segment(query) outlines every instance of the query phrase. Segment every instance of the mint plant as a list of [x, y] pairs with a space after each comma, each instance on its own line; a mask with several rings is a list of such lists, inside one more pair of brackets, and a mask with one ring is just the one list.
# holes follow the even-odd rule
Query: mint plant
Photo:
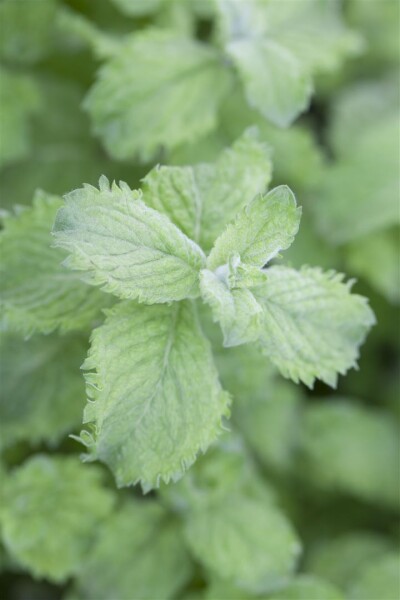
[[[352, 294], [340, 275], [308, 267], [299, 271], [268, 263], [291, 244], [300, 224], [300, 210], [291, 191], [284, 185], [265, 193], [271, 170], [267, 149], [248, 133], [231, 149], [226, 151], [215, 165], [155, 168], [143, 181], [143, 191], [132, 191], [125, 183], [110, 185], [106, 177], [100, 178], [99, 189], [87, 185], [67, 195], [60, 209], [58, 200], [37, 198], [32, 210], [23, 212], [7, 225], [3, 239], [6, 262], [4, 302], [9, 323], [20, 319], [20, 314], [29, 314], [33, 321], [28, 325], [45, 332], [55, 328], [79, 328], [95, 317], [106, 291], [122, 301], [106, 311], [106, 321], [93, 333], [90, 353], [84, 365], [89, 399], [83, 418], [89, 428], [80, 433], [90, 458], [103, 460], [111, 467], [120, 486], [141, 482], [145, 490], [181, 476], [200, 450], [205, 451], [221, 430], [221, 419], [229, 414], [229, 398], [220, 385], [209, 344], [201, 329], [196, 304], [201, 297], [211, 308], [214, 320], [220, 323], [226, 348], [249, 342], [258, 343], [264, 353], [285, 376], [312, 386], [317, 377], [334, 387], [338, 375], [356, 364], [358, 348], [375, 319], [364, 298]], [[58, 208], [53, 231], [56, 247], [67, 251], [66, 272], [59, 265], [59, 251], [51, 249], [42, 212], [53, 216]], [[25, 251], [17, 236], [28, 246], [35, 265], [27, 276], [14, 267]], [[244, 154], [252, 164], [235, 169]], [[93, 286], [83, 303], [79, 292], [85, 293], [85, 283]], [[237, 211], [236, 217], [229, 224], [230, 216]], [[218, 210], [213, 202], [219, 196]], [[23, 276], [23, 284], [14, 278]]]
[[317, 0], [1, 0], [0, 5], [0, 478], [0, 596], [13, 600], [397, 600], [400, 592], [397, 514], [400, 506], [398, 344], [398, 116], [399, 6], [397, 1]]

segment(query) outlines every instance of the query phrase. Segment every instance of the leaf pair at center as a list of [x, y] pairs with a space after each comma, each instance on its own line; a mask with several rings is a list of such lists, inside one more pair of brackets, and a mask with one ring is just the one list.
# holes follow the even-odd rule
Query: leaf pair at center
[[299, 226], [300, 210], [291, 191], [284, 185], [265, 194], [271, 171], [268, 152], [249, 132], [221, 156], [215, 165], [155, 168], [144, 180], [143, 191], [132, 191], [124, 184], [110, 186], [105, 177], [100, 180], [100, 190], [88, 185], [69, 194], [57, 215], [54, 231], [56, 244], [70, 252], [66, 265], [83, 273], [83, 279], [124, 300], [107, 312], [106, 322], [93, 333], [91, 350], [84, 368], [95, 371], [87, 374], [88, 402], [84, 418], [90, 429], [80, 434], [92, 459], [99, 458], [111, 467], [120, 486], [141, 482], [145, 490], [181, 476], [200, 450], [205, 451], [221, 429], [221, 419], [229, 413], [229, 396], [221, 389], [209, 342], [200, 328], [194, 300], [200, 297], [211, 306], [214, 318], [221, 323], [226, 346], [253, 341], [261, 345], [263, 351], [286, 376], [311, 386], [317, 377], [334, 386], [338, 374], [355, 365], [359, 346], [374, 318], [364, 298], [352, 295], [340, 276], [309, 268], [299, 271], [274, 265], [264, 272], [263, 266], [291, 244]]

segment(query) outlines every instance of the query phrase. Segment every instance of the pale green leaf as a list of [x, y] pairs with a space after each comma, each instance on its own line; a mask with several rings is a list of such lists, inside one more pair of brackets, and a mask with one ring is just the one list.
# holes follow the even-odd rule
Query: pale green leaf
[[67, 254], [62, 250], [52, 248], [51, 228], [57, 211], [62, 204], [61, 198], [38, 191], [34, 197], [33, 206], [21, 208], [13, 215], [5, 215], [4, 228], [0, 236], [2, 258], [1, 269], [1, 303], [5, 319], [10, 328], [29, 334], [35, 331], [46, 333], [58, 328], [62, 331], [87, 328], [101, 313], [101, 309], [110, 303], [106, 295], [81, 282], [79, 274], [70, 272], [61, 264]]
[[264, 192], [270, 180], [272, 168], [269, 149], [257, 139], [255, 130], [247, 130], [231, 147], [224, 150], [213, 164], [202, 164], [192, 167], [156, 167], [145, 177], [143, 191], [146, 204], [168, 215], [173, 222], [187, 235], [207, 250], [211, 247], [216, 238], [240, 208], [252, 200], [256, 194]]
[[82, 568], [82, 562], [87, 556], [98, 530], [99, 525], [109, 514], [114, 501], [113, 494], [102, 486], [102, 473], [98, 468], [82, 465], [76, 457], [50, 457], [42, 455], [36, 455], [11, 473], [5, 482], [1, 514], [1, 522], [5, 546], [12, 556], [36, 577], [44, 577], [55, 582], [63, 582]]
[[86, 345], [83, 339], [70, 336], [36, 336], [26, 342], [9, 334], [1, 334], [0, 352], [2, 359], [1, 370], [0, 416], [1, 424], [1, 435], [0, 446], [7, 447], [16, 442], [23, 440], [35, 445], [43, 441], [53, 444], [72, 431], [81, 424], [85, 396], [84, 381], [79, 368], [85, 358]]
[[235, 346], [244, 343], [257, 340], [259, 336], [262, 322], [263, 310], [249, 289], [243, 288], [230, 289], [224, 280], [212, 271], [205, 269], [201, 272], [200, 279], [200, 287], [203, 300], [211, 307], [214, 320], [220, 323], [224, 338], [224, 347]]
[[244, 86], [247, 100], [251, 107], [258, 109], [264, 117], [281, 127], [288, 127], [300, 113], [305, 111], [308, 106], [312, 92], [312, 86], [309, 74], [297, 57], [280, 44], [271, 39], [256, 38], [252, 40], [240, 39], [228, 44], [227, 51], [235, 62]]
[[215, 50], [199, 42], [181, 37], [177, 33], [160, 30], [150, 30], [132, 35], [111, 60], [106, 63], [100, 71], [98, 78], [86, 99], [85, 105], [92, 118], [94, 130], [100, 137], [108, 152], [116, 159], [126, 159], [138, 155], [144, 161], [150, 161], [161, 148], [168, 149], [206, 134], [216, 126], [216, 115], [220, 102], [229, 89], [231, 80], [231, 73], [223, 64], [219, 55]]
[[4, 60], [9, 60], [21, 63], [33, 63], [38, 61], [46, 54], [50, 47], [52, 26], [56, 12], [56, 2], [52, 0], [29, 1], [19, 0], [2, 0], [0, 7], [1, 34], [0, 39], [0, 57]]
[[332, 135], [338, 150], [337, 159], [325, 173], [318, 197], [312, 205], [320, 231], [328, 240], [336, 244], [343, 244], [400, 222], [400, 215], [398, 203], [398, 191], [400, 182], [398, 163], [398, 143], [400, 132], [396, 94], [388, 94], [383, 85], [382, 97], [377, 100], [368, 94], [362, 94], [356, 86], [353, 95], [349, 93], [340, 101], [337, 116], [337, 133]]
[[143, 600], [168, 599], [174, 597], [192, 575], [191, 562], [183, 542], [179, 523], [159, 505], [154, 502], [140, 502], [131, 500], [120, 507], [117, 513], [107, 520], [99, 531], [98, 539], [80, 573], [77, 584], [78, 589], [86, 600], [101, 600], [137, 598]]
[[26, 157], [29, 153], [31, 145], [31, 133], [30, 126], [31, 117], [41, 109], [41, 100], [39, 91], [34, 80], [27, 76], [12, 72], [0, 67], [0, 127], [1, 133], [0, 156], [0, 168]]
[[386, 538], [379, 534], [368, 531], [354, 531], [321, 541], [309, 549], [307, 560], [307, 570], [319, 576], [327, 579], [342, 588], [346, 587], [357, 577], [357, 573], [368, 563], [389, 551], [392, 546], [390, 539]]
[[85, 414], [85, 421], [94, 423], [95, 429], [92, 441], [87, 433], [82, 435], [82, 439], [87, 441], [92, 458], [97, 458], [107, 463], [115, 474], [118, 485], [128, 485], [141, 481], [145, 488], [158, 486], [159, 482], [179, 478], [185, 469], [192, 464], [200, 450], [204, 451], [217, 436], [221, 426], [221, 417], [228, 413], [228, 400], [219, 383], [209, 344], [200, 329], [190, 302], [171, 305], [143, 306], [131, 302], [120, 304], [110, 311], [104, 325], [94, 331], [90, 354], [85, 366], [98, 372], [87, 375], [88, 395], [96, 401], [88, 403]]
[[240, 211], [233, 223], [229, 225], [216, 241], [207, 261], [208, 268], [214, 270], [218, 267], [228, 262], [230, 256], [234, 253], [238, 253], [243, 263], [254, 266], [262, 267], [280, 252], [290, 246], [299, 228], [301, 209], [297, 208], [294, 195], [287, 186], [278, 186], [265, 195], [259, 195]]
[[241, 89], [236, 85], [234, 90], [224, 101], [220, 110], [220, 127], [213, 133], [195, 143], [183, 145], [172, 153], [170, 160], [171, 164], [195, 164], [201, 162], [213, 160], [223, 148], [235, 141], [249, 126], [256, 126], [260, 141], [267, 142], [272, 151], [274, 165], [273, 172], [273, 178], [276, 185], [287, 184], [298, 191], [302, 189], [309, 190], [314, 189], [321, 177], [321, 167], [325, 158], [315, 136], [315, 132], [303, 124], [293, 125], [288, 129], [282, 129], [265, 120], [257, 111], [250, 108], [245, 99]]
[[340, 590], [336, 588], [328, 581], [309, 575], [299, 575], [286, 587], [278, 592], [272, 594], [268, 598], [271, 600], [344, 600], [344, 596]]
[[58, 211], [53, 231], [56, 245], [71, 252], [67, 262], [69, 268], [87, 272], [84, 280], [93, 285], [101, 286], [103, 290], [122, 298], [137, 299], [141, 302], [152, 303], [168, 302], [198, 295], [198, 275], [206, 260], [201, 249], [181, 232], [167, 217], [148, 207], [142, 201], [140, 192], [130, 190], [128, 186], [121, 182], [120, 187], [114, 182], [111, 187], [106, 177], [102, 177], [99, 183], [100, 189], [87, 185], [66, 195], [66, 204]]
[[263, 351], [279, 369], [284, 376], [292, 379], [296, 382], [302, 381], [311, 388], [316, 377], [331, 386], [336, 386], [337, 374], [345, 374], [348, 369], [356, 366], [359, 353], [359, 348], [371, 326], [375, 323], [375, 318], [364, 297], [350, 293], [350, 283], [343, 283], [343, 276], [330, 271], [324, 273], [320, 269], [305, 267], [298, 271], [285, 267], [273, 266], [267, 270], [267, 283], [262, 287], [258, 287], [253, 290], [254, 295], [264, 309], [264, 317], [260, 341]]
[[400, 583], [400, 556], [398, 552], [391, 552], [381, 557], [371, 560], [348, 587], [346, 597], [350, 600], [374, 600], [378, 598], [395, 600], [399, 597]]
[[373, 287], [387, 298], [391, 302], [396, 303], [400, 303], [400, 271], [399, 267], [400, 245], [399, 229], [395, 229], [382, 231], [368, 235], [348, 245], [346, 249], [346, 254], [348, 266], [353, 272], [367, 280]]
[[301, 549], [298, 539], [289, 522], [279, 509], [262, 501], [237, 494], [216, 503], [193, 512], [187, 518], [185, 532], [187, 542], [197, 560], [212, 574], [250, 591], [258, 593], [280, 587], [289, 580], [295, 568]]
[[305, 415], [301, 436], [301, 456], [305, 474], [319, 488], [345, 493], [362, 499], [398, 509], [400, 493], [397, 476], [399, 464], [398, 446], [399, 432], [396, 423], [383, 411], [369, 409], [348, 401], [340, 400], [309, 407]]
[[317, 0], [281, 0], [277, 2], [262, 0], [246, 0], [246, 2], [232, 2], [225, 0], [218, 0], [220, 21], [219, 26], [221, 41], [237, 67], [249, 104], [257, 109], [269, 120], [282, 127], [288, 126], [308, 106], [313, 89], [311, 76], [320, 71], [332, 70], [339, 67], [346, 55], [358, 52], [361, 46], [359, 37], [346, 29], [341, 20], [339, 12], [339, 3], [332, 0], [325, 2]]

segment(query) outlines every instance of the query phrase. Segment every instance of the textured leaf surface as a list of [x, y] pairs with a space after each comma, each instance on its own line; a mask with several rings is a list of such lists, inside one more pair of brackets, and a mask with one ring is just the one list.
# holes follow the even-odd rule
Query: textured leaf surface
[[133, 597], [148, 600], [173, 598], [190, 577], [192, 569], [190, 560], [182, 538], [179, 523], [158, 505], [153, 502], [139, 502], [131, 500], [123, 505], [100, 529], [98, 539], [78, 579], [78, 588], [86, 600], [107, 600], [111, 598], [126, 599]]
[[57, 245], [71, 252], [68, 263], [69, 268], [86, 271], [86, 281], [122, 298], [136, 299], [148, 303], [160, 303], [196, 296], [198, 292], [198, 273], [206, 260], [200, 248], [183, 234], [163, 215], [148, 207], [142, 202], [140, 192], [131, 191], [126, 184], [110, 186], [107, 179], [103, 177], [100, 181], [100, 190], [88, 185], [67, 195], [65, 206], [59, 210], [53, 231]]
[[317, 268], [303, 268], [300, 272], [284, 267], [273, 266], [267, 270], [267, 282], [263, 287], [259, 287], [254, 290], [255, 297], [264, 309], [263, 329], [260, 340], [264, 352], [279, 369], [284, 376], [292, 379], [296, 382], [302, 381], [311, 388], [316, 377], [331, 386], [336, 386], [337, 374], [344, 374], [349, 369], [356, 366], [358, 355], [358, 349], [375, 319], [366, 299], [350, 292], [349, 284], [343, 283], [343, 276], [332, 272], [324, 273]]
[[251, 291], [245, 288], [229, 289], [229, 286], [215, 274], [211, 271], [206, 269], [201, 272], [200, 285], [203, 300], [211, 307], [214, 320], [220, 323], [224, 338], [224, 347], [235, 346], [244, 343], [257, 340], [260, 334], [263, 312], [261, 307], [254, 297]]
[[63, 436], [71, 432], [81, 424], [85, 397], [84, 380], [79, 369], [85, 357], [86, 345], [82, 339], [70, 336], [57, 337], [53, 336], [46, 337], [36, 336], [26, 342], [9, 334], [1, 334], [0, 351], [2, 359], [0, 374], [1, 383], [0, 404], [1, 437], [0, 446], [6, 447], [20, 440], [25, 440], [34, 445], [44, 440], [53, 445]]
[[91, 450], [93, 456], [107, 463], [113, 471], [119, 485], [127, 485], [141, 481], [144, 487], [156, 487], [161, 479], [167, 482], [180, 476], [195, 459], [198, 452], [207, 448], [219, 433], [221, 417], [227, 413], [227, 396], [221, 389], [208, 342], [197, 325], [192, 306], [188, 303], [181, 303], [170, 306], [143, 306], [132, 303], [121, 303], [110, 312], [104, 325], [94, 332], [91, 351], [85, 368], [96, 369], [97, 373], [88, 375], [88, 394], [96, 401], [87, 405], [84, 420], [95, 423], [96, 433]]
[[395, 422], [391, 420], [390, 416], [382, 411], [374, 411], [344, 400], [329, 404], [321, 404], [309, 408], [305, 416], [301, 439], [301, 450], [306, 474], [318, 487], [334, 491], [341, 491], [359, 498], [398, 509], [399, 499], [399, 490], [397, 474], [399, 470], [398, 440], [399, 432]]
[[111, 492], [101, 486], [101, 471], [94, 467], [83, 466], [76, 457], [48, 457], [40, 454], [32, 458], [21, 467], [13, 471], [5, 483], [5, 492], [2, 504], [1, 518], [4, 542], [8, 551], [23, 567], [27, 568], [37, 577], [45, 577], [55, 582], [62, 582], [79, 571], [93, 541], [99, 525], [109, 514], [114, 500]]
[[257, 109], [268, 119], [277, 125], [284, 127], [289, 125], [307, 107], [313, 90], [311, 75], [319, 71], [330, 70], [338, 67], [345, 56], [358, 51], [360, 47], [359, 37], [346, 29], [341, 22], [337, 3], [333, 1], [323, 2], [316, 0], [282, 0], [278, 3], [261, 0], [249, 0], [245, 2], [231, 2], [227, 0], [219, 0], [218, 4], [220, 19], [220, 36], [225, 44], [225, 49], [232, 58], [238, 70], [249, 104]]
[[31, 116], [38, 112], [41, 106], [39, 91], [34, 80], [24, 75], [15, 74], [3, 68], [0, 68], [0, 126], [1, 130], [0, 159], [0, 167], [2, 168], [6, 165], [26, 157], [29, 152], [31, 143], [30, 134], [30, 120]]
[[214, 575], [254, 592], [262, 592], [284, 584], [293, 573], [300, 551], [300, 545], [291, 526], [280, 510], [263, 502], [240, 495], [232, 496], [225, 501], [194, 512], [187, 521], [185, 532], [187, 541], [195, 557]]
[[63, 331], [88, 327], [100, 314], [100, 310], [109, 303], [107, 296], [85, 284], [80, 279], [79, 274], [70, 272], [61, 264], [65, 257], [65, 251], [51, 247], [53, 242], [51, 231], [56, 213], [62, 203], [60, 198], [37, 191], [32, 207], [18, 210], [15, 215], [6, 216], [3, 230], [0, 237], [2, 258], [1, 271], [1, 301], [6, 321], [12, 329], [17, 329], [29, 334], [35, 331], [47, 333], [57, 328]]
[[271, 178], [272, 167], [269, 150], [266, 145], [258, 141], [256, 133], [252, 130], [248, 130], [229, 148], [224, 150], [213, 164], [201, 164], [194, 167], [155, 167], [144, 180], [144, 201], [150, 206], [166, 214], [190, 238], [200, 243], [205, 250], [209, 249], [218, 235], [223, 231], [224, 227], [235, 215], [238, 210], [252, 200], [256, 194], [264, 192]]
[[138, 154], [143, 161], [148, 161], [162, 148], [170, 148], [205, 134], [216, 126], [216, 113], [220, 102], [229, 89], [231, 74], [222, 63], [218, 54], [212, 49], [198, 42], [178, 37], [174, 32], [152, 30], [134, 35], [121, 47], [119, 52], [101, 69], [98, 79], [86, 99], [86, 107], [92, 118], [95, 130], [102, 140], [109, 153], [116, 159], [126, 159]]
[[295, 197], [287, 186], [279, 186], [265, 195], [259, 195], [240, 211], [233, 224], [229, 225], [216, 241], [207, 261], [207, 266], [213, 270], [228, 262], [230, 256], [235, 252], [239, 254], [242, 262], [253, 266], [262, 267], [281, 251], [289, 247], [298, 231], [301, 211], [296, 205]]
[[2, 33], [0, 43], [0, 55], [2, 59], [25, 63], [34, 63], [44, 56], [49, 48], [51, 28], [56, 10], [56, 2], [52, 0], [45, 0], [24, 2], [20, 0], [2, 0], [0, 7], [0, 20], [2, 24]]

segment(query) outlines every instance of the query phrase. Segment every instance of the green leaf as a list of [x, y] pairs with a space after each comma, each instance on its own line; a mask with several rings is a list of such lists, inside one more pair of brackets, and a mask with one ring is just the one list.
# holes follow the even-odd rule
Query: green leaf
[[299, 575], [286, 587], [284, 589], [269, 596], [270, 600], [344, 600], [344, 596], [340, 590], [336, 588], [329, 582], [310, 575]]
[[0, 168], [26, 157], [29, 153], [31, 145], [30, 121], [32, 116], [41, 109], [41, 101], [40, 94], [34, 80], [27, 76], [14, 73], [0, 67], [0, 126], [2, 139], [0, 146]]
[[245, 288], [230, 289], [224, 280], [211, 271], [204, 269], [200, 275], [200, 287], [203, 300], [211, 307], [214, 320], [219, 322], [221, 326], [224, 338], [224, 347], [234, 346], [248, 342], [257, 340], [259, 336], [262, 322], [263, 311], [261, 307], [250, 290]]
[[143, 190], [145, 203], [150, 206], [166, 214], [184, 233], [197, 242], [207, 251], [211, 247], [216, 238], [241, 207], [250, 202], [256, 194], [264, 192], [271, 178], [272, 167], [269, 149], [259, 141], [255, 130], [247, 130], [231, 147], [224, 150], [213, 164], [201, 164], [194, 167], [156, 167], [145, 177]]
[[399, 579], [400, 557], [398, 552], [391, 552], [379, 558], [372, 560], [357, 576], [347, 590], [347, 597], [350, 600], [360, 600], [380, 598], [389, 598], [394, 600], [398, 597], [399, 589]]
[[396, 95], [388, 92], [383, 85], [382, 96], [378, 101], [373, 94], [362, 94], [356, 87], [353, 92], [354, 97], [350, 93], [338, 101], [337, 118], [337, 133], [332, 135], [338, 150], [337, 161], [325, 172], [318, 198], [312, 205], [320, 231], [331, 243], [342, 244], [354, 240], [370, 233], [377, 232], [400, 222], [397, 198], [400, 181], [398, 165], [398, 140], [400, 136], [400, 126], [398, 114]]
[[6, 548], [19, 563], [36, 577], [44, 577], [54, 582], [60, 583], [79, 571], [94, 539], [100, 524], [109, 514], [114, 501], [113, 494], [102, 486], [102, 472], [95, 467], [84, 466], [74, 457], [49, 457], [42, 455], [37, 455], [13, 471], [5, 483], [4, 497], [2, 502], [1, 519], [3, 538]]
[[56, 10], [56, 2], [52, 0], [29, 1], [17, 0], [3, 0], [0, 4], [0, 21], [2, 25], [2, 34], [0, 40], [0, 57], [5, 60], [31, 64], [41, 59], [49, 50], [51, 38], [51, 30]]
[[280, 252], [290, 246], [299, 228], [301, 210], [296, 207], [296, 200], [290, 189], [286, 186], [279, 186], [264, 196], [259, 195], [240, 211], [233, 223], [229, 225], [216, 241], [207, 261], [208, 268], [212, 270], [228, 262], [230, 256], [234, 253], [238, 253], [243, 263], [258, 267], [262, 267]]
[[[37, 84], [45, 110], [41, 110], [32, 122], [32, 137], [29, 155], [23, 160], [0, 171], [0, 194], [2, 206], [10, 207], [14, 204], [30, 204], [33, 193], [36, 189], [44, 189], [53, 194], [61, 195], [80, 186], [83, 181], [96, 185], [102, 173], [107, 172], [112, 179], [120, 179], [131, 178], [139, 180], [144, 174], [143, 170], [130, 166], [129, 170], [107, 159], [99, 146], [90, 135], [90, 126], [88, 117], [81, 109], [83, 92], [79, 85], [62, 77], [47, 76], [38, 78]], [[72, 62], [71, 68], [77, 69], [82, 63], [77, 58], [75, 63], [68, 57], [68, 63]]]
[[276, 504], [276, 492], [260, 475], [248, 450], [239, 436], [230, 432], [225, 432], [210, 448], [204, 456], [200, 456], [193, 467], [185, 475], [180, 481], [171, 486], [164, 485], [160, 487], [160, 493], [172, 510], [180, 512], [184, 518], [199, 510], [206, 510], [215, 505], [229, 504], [231, 496], [244, 495], [248, 498], [261, 503]]
[[21, 331], [29, 335], [35, 331], [48, 333], [57, 328], [63, 331], [86, 328], [101, 314], [100, 310], [109, 304], [107, 296], [85, 284], [80, 279], [79, 274], [69, 272], [61, 263], [65, 257], [65, 252], [51, 247], [52, 242], [51, 229], [57, 211], [62, 203], [60, 198], [38, 191], [35, 196], [32, 207], [19, 208], [14, 215], [6, 215], [0, 238], [2, 255], [1, 278], [1, 302], [6, 322], [10, 328]]
[[168, 302], [198, 295], [198, 275], [206, 260], [201, 249], [172, 224], [168, 218], [142, 203], [140, 192], [130, 190], [126, 183], [121, 182], [119, 188], [115, 182], [110, 186], [107, 178], [103, 177], [99, 181], [100, 190], [88, 185], [67, 195], [65, 204], [58, 212], [53, 230], [56, 245], [71, 252], [67, 262], [69, 268], [86, 272], [85, 281], [121, 298], [137, 299], [150, 304]]
[[100, 529], [98, 539], [82, 569], [78, 578], [77, 587], [84, 599], [91, 600], [110, 600], [110, 598], [136, 598], [147, 600], [175, 598], [176, 594], [185, 584], [192, 574], [191, 562], [183, 542], [179, 525], [171, 515], [154, 502], [140, 502], [131, 500], [123, 505]]
[[264, 307], [264, 317], [260, 341], [263, 351], [279, 369], [284, 376], [292, 379], [296, 382], [302, 381], [311, 388], [316, 378], [334, 387], [337, 381], [337, 374], [345, 374], [348, 369], [355, 366], [359, 354], [358, 349], [370, 328], [375, 322], [375, 318], [364, 297], [350, 293], [351, 282], [343, 284], [343, 276], [330, 271], [324, 273], [320, 269], [305, 267], [298, 271], [284, 267], [274, 266], [266, 270], [267, 280], [266, 284], [253, 290], [256, 300]]
[[[241, 393], [235, 394], [228, 385], [227, 390], [233, 395], [234, 401], [233, 419], [244, 436], [247, 442], [262, 463], [280, 473], [286, 472], [292, 467], [298, 435], [298, 425], [301, 412], [301, 393], [298, 388], [277, 377], [270, 376], [268, 383], [259, 386], [257, 393]], [[246, 364], [238, 366], [237, 368], [246, 368]]]
[[221, 426], [221, 417], [228, 414], [228, 400], [219, 383], [209, 344], [200, 330], [191, 303], [181, 303], [170, 306], [141, 306], [131, 302], [120, 304], [110, 311], [104, 325], [94, 332], [89, 357], [84, 367], [97, 370], [96, 374], [87, 374], [89, 398], [96, 400], [87, 404], [84, 421], [94, 423], [95, 431], [91, 440], [87, 432], [81, 436], [85, 444], [86, 439], [92, 457], [106, 462], [114, 472], [118, 485], [129, 485], [140, 481], [146, 489], [157, 486], [161, 480], [177, 479], [194, 461], [198, 452], [204, 451], [217, 436]]
[[279, 509], [262, 501], [237, 493], [222, 501], [195, 511], [187, 518], [185, 533], [187, 542], [197, 560], [213, 575], [253, 592], [258, 593], [280, 587], [288, 581], [295, 569], [301, 548], [297, 537], [288, 521]]
[[250, 105], [258, 109], [265, 118], [282, 127], [288, 126], [308, 106], [313, 89], [311, 76], [320, 71], [332, 70], [339, 67], [345, 56], [360, 51], [360, 41], [359, 37], [346, 29], [341, 22], [338, 10], [338, 3], [315, 0], [282, 0], [278, 3], [261, 0], [248, 0], [244, 2], [231, 2], [224, 0], [218, 0], [220, 21], [219, 25], [220, 37], [227, 53], [233, 60], [243, 84], [246, 96]]
[[[280, 44], [271, 39], [257, 39], [251, 40], [239, 40], [229, 43], [227, 50], [235, 63], [244, 86], [247, 99], [251, 107], [258, 109], [266, 119], [281, 127], [288, 127], [300, 113], [305, 111], [308, 106], [313, 89], [308, 72], [297, 57]], [[270, 68], [265, 68], [266, 63]]]
[[301, 456], [305, 474], [317, 487], [328, 490], [343, 492], [367, 501], [398, 509], [399, 503], [399, 489], [397, 480], [394, 475], [398, 470], [398, 427], [388, 414], [383, 411], [373, 410], [345, 400], [339, 400], [335, 402], [312, 406], [306, 411], [301, 437]]
[[2, 363], [0, 371], [2, 386], [0, 398], [1, 441], [0, 446], [7, 447], [21, 440], [36, 444], [45, 441], [52, 445], [81, 424], [85, 393], [83, 378], [79, 369], [85, 357], [86, 345], [82, 339], [69, 336], [52, 336], [46, 337], [36, 336], [26, 342], [9, 334], [2, 334], [0, 348]]
[[164, 3], [168, 0], [111, 0], [116, 6], [122, 12], [128, 16], [133, 17], [141, 17], [146, 16], [159, 10], [163, 3]]
[[161, 148], [168, 149], [206, 134], [216, 126], [216, 115], [220, 102], [229, 89], [231, 80], [231, 73], [223, 64], [219, 55], [215, 50], [199, 42], [179, 37], [176, 33], [160, 30], [149, 30], [131, 36], [111, 60], [106, 63], [100, 71], [98, 78], [86, 99], [85, 105], [92, 118], [94, 130], [100, 137], [108, 152], [116, 159], [127, 159], [137, 155], [144, 161], [150, 161]]
[[327, 579], [342, 588], [347, 587], [357, 577], [360, 570], [364, 569], [366, 563], [373, 561], [390, 550], [392, 545], [390, 539], [369, 531], [354, 531], [321, 541], [309, 550], [307, 560], [307, 570], [319, 576]]
[[368, 281], [373, 287], [387, 298], [391, 303], [400, 303], [400, 297], [399, 242], [399, 231], [396, 227], [395, 229], [387, 230], [368, 235], [348, 245], [346, 249], [347, 253], [347, 261], [350, 269]]

